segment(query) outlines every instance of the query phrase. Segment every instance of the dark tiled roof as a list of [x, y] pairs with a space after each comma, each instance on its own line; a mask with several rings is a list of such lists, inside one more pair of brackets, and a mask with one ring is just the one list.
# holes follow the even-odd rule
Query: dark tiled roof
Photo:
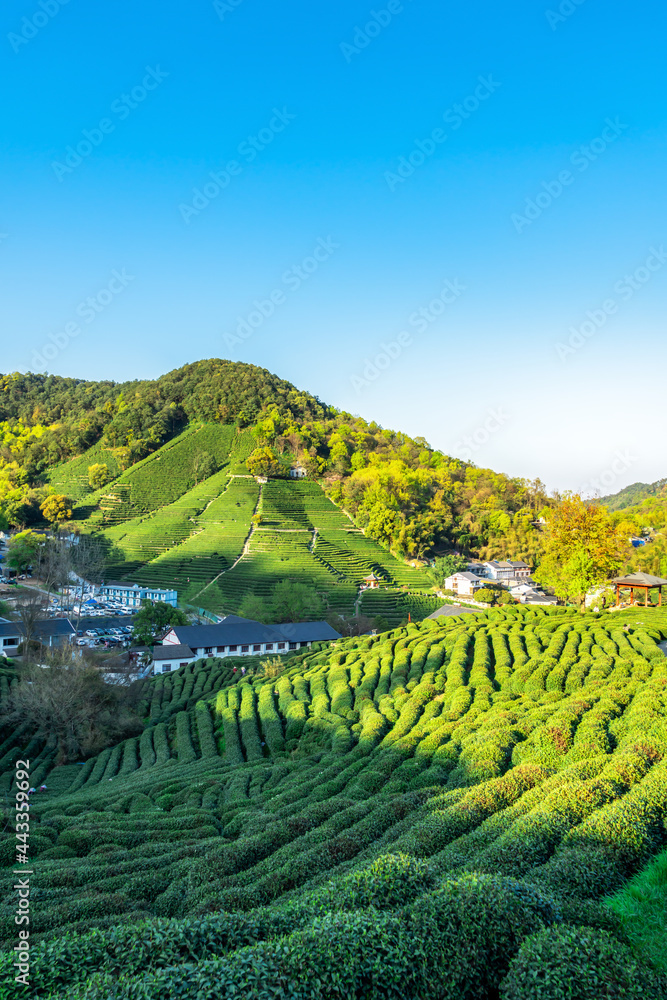
[[445, 605], [438, 609], [430, 615], [429, 615], [427, 620], [432, 620], [443, 617], [455, 616], [465, 614], [479, 614], [478, 610], [452, 605]]
[[[43, 638], [67, 636], [75, 633], [75, 630], [69, 619], [52, 619], [48, 620], [41, 620], [35, 623], [33, 633], [35, 638]], [[0, 623], [0, 637], [11, 637], [24, 634], [24, 626], [22, 622], [18, 621], [16, 622]]]
[[230, 616], [221, 623], [201, 626], [175, 626], [172, 631], [180, 643], [196, 648], [232, 645], [270, 643], [284, 641], [296, 642], [309, 641], [326, 641], [338, 639], [340, 635], [327, 623], [322, 621], [318, 622], [289, 623], [278, 625], [266, 625], [234, 616]]
[[317, 622], [289, 623], [273, 626], [271, 627], [283, 634], [284, 638], [290, 641], [314, 641], [335, 640], [341, 637], [326, 621], [319, 621]]
[[180, 645], [167, 645], [157, 646], [153, 648], [153, 660], [157, 661], [184, 657], [187, 658], [193, 658], [194, 654], [190, 647], [186, 645], [178, 644]]

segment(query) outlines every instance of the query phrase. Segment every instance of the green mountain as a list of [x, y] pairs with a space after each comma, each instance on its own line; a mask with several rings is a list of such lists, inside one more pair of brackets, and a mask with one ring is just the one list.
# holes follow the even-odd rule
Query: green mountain
[[645, 500], [655, 498], [667, 499], [667, 478], [651, 484], [635, 483], [615, 494], [602, 498], [600, 502], [611, 511], [617, 511], [640, 504]]
[[[356, 608], [395, 624], [413, 613], [421, 617], [435, 606], [424, 595], [432, 586], [423, 568], [424, 557], [439, 551], [461, 550], [475, 556], [535, 559], [541, 541], [532, 521], [548, 502], [541, 484], [518, 480], [447, 457], [426, 443], [337, 410], [260, 368], [212, 359], [190, 365], [154, 380], [117, 385], [35, 375], [11, 375], [0, 378], [0, 424], [4, 444], [0, 459], [0, 518], [11, 524], [40, 523], [40, 504], [50, 491], [69, 497], [80, 529], [96, 533], [106, 545], [108, 577], [177, 587], [183, 601], [216, 611], [238, 612], [250, 596], [268, 596], [276, 582], [287, 578], [313, 586], [330, 611], [350, 616]], [[355, 603], [361, 579], [373, 572], [383, 581], [383, 590]], [[296, 464], [307, 469], [307, 480], [289, 480], [289, 468]], [[265, 470], [270, 478], [262, 484], [252, 474]], [[403, 587], [415, 595], [416, 603], [406, 600]]]
[[[663, 882], [648, 899], [633, 893], [633, 877], [667, 847], [667, 660], [659, 645], [667, 636], [667, 608], [596, 615], [571, 610], [510, 608], [466, 618], [431, 621], [298, 654], [276, 670], [245, 659], [250, 672], [237, 681], [231, 660], [211, 659], [139, 684], [142, 731], [80, 764], [56, 765], [64, 740], [46, 716], [31, 726], [0, 731], [0, 785], [6, 797], [0, 855], [8, 870], [23, 851], [12, 802], [27, 784], [48, 786], [30, 798], [30, 986], [18, 987], [15, 875], [6, 883], [1, 910], [0, 995], [73, 1000], [197, 1000], [202, 997], [349, 1000], [540, 998], [613, 996], [659, 1000], [667, 995]], [[8, 669], [0, 672], [0, 709], [6, 710], [21, 683]], [[30, 757], [29, 783], [14, 762]], [[650, 927], [641, 920], [647, 906], [657, 915]]]

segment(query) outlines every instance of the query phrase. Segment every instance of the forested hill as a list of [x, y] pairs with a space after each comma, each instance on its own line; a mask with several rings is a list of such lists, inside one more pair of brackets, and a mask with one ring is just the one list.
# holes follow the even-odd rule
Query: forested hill
[[[51, 469], [95, 449], [113, 457], [108, 467], [110, 479], [152, 454], [195, 422], [218, 423], [251, 433], [257, 455], [247, 471], [260, 472], [264, 464], [271, 476], [285, 475], [291, 463], [300, 462], [335, 502], [346, 509], [366, 534], [404, 558], [413, 559], [442, 548], [459, 548], [475, 555], [534, 558], [540, 537], [531, 524], [549, 502], [541, 482], [532, 483], [475, 467], [433, 450], [423, 438], [415, 439], [335, 409], [261, 368], [243, 363], [212, 359], [187, 365], [155, 380], [123, 383], [90, 382], [47, 375], [0, 375], [0, 517], [7, 525], [39, 522], [39, 507], [49, 489]], [[101, 464], [92, 451], [91, 465]]]
[[635, 483], [630, 485], [616, 494], [602, 498], [601, 503], [612, 511], [618, 511], [642, 503], [645, 499], [660, 498], [667, 499], [667, 477], [651, 484]]

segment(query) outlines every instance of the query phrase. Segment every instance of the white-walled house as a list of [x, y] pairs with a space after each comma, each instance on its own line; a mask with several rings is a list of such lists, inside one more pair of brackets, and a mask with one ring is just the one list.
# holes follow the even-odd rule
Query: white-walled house
[[153, 653], [154, 673], [168, 672], [201, 657], [254, 656], [269, 654], [280, 655], [302, 648], [308, 648], [315, 642], [336, 640], [341, 636], [325, 621], [268, 625], [229, 614], [223, 621], [216, 624], [196, 626], [174, 626], [165, 636], [162, 646], [155, 647]]
[[181, 644], [170, 644], [154, 647], [152, 655], [153, 659], [153, 673], [158, 674], [165, 673], [177, 670], [190, 664], [197, 658], [189, 646]]
[[477, 590], [484, 586], [484, 580], [473, 573], [467, 572], [459, 572], [446, 579], [445, 584], [445, 589], [453, 591], [456, 595], [473, 597]]
[[493, 560], [483, 563], [486, 573], [486, 576], [498, 583], [505, 584], [509, 581], [528, 579], [531, 575], [531, 568], [528, 564], [521, 560], [516, 561], [508, 560], [502, 561]]

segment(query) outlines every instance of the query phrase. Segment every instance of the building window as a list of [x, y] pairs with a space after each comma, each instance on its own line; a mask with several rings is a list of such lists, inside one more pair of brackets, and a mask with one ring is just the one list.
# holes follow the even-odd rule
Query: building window
[[242, 645], [241, 648], [241, 652], [243, 653], [247, 653], [249, 650], [249, 646], [247, 645]]
[[166, 664], [164, 665], [163, 666], [163, 673], [166, 672], [171, 672], [172, 668], [171, 664]]
[[282, 642], [280, 643], [278, 643], [278, 650], [284, 650], [286, 647], [286, 643]]
[[303, 640], [300, 644], [301, 649], [302, 648], [306, 648], [308, 646], [308, 642], [304, 641]]
[[237, 651], [237, 645], [230, 645], [229, 648], [229, 652], [232, 653]]
[[211, 647], [205, 647], [204, 651], [206, 655], [208, 655], [212, 654], [213, 650], [213, 648]]
[[298, 647], [298, 643], [294, 642], [290, 642], [289, 645], [289, 649], [292, 650], [297, 649]]
[[266, 652], [268, 652], [273, 651], [274, 645], [273, 643], [266, 643], [265, 648]]
[[219, 653], [223, 653], [225, 647], [223, 646], [217, 646], [217, 652]]
[[188, 666], [188, 662], [183, 662], [179, 664], [179, 667], [182, 668]]
[[261, 644], [257, 644], [253, 645], [253, 651], [256, 652], [261, 652]]

